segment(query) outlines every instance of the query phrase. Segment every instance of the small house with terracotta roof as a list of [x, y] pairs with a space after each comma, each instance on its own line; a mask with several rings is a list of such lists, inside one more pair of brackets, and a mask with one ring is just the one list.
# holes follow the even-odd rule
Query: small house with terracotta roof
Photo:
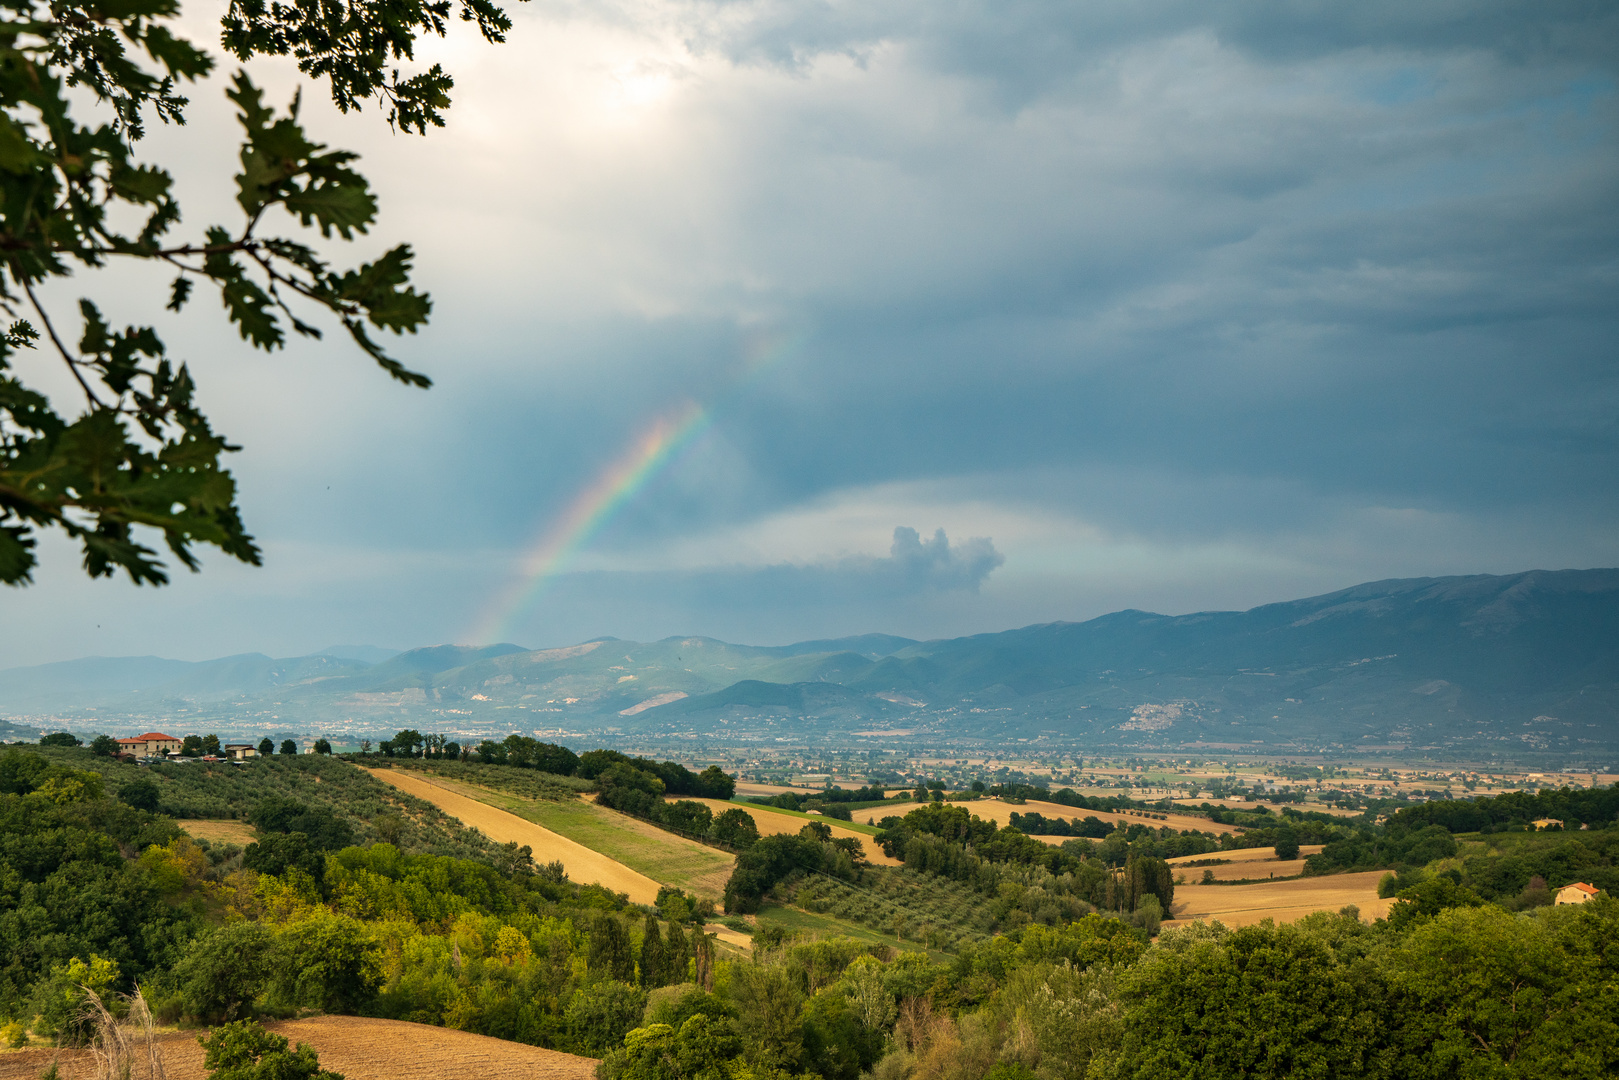
[[160, 759], [170, 752], [178, 752], [183, 744], [183, 740], [162, 733], [150, 732], [135, 737], [118, 740], [120, 752], [132, 754], [137, 760]]
[[1556, 894], [1554, 904], [1559, 905], [1584, 903], [1593, 898], [1600, 890], [1590, 883], [1576, 882], [1559, 889]]

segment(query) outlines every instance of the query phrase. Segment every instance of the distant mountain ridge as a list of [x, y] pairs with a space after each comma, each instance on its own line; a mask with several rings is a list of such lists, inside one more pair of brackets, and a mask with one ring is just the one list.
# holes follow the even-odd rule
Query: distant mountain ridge
[[24, 717], [93, 709], [98, 722], [163, 716], [263, 728], [267, 718], [330, 732], [383, 731], [403, 726], [463, 732], [564, 731], [585, 736], [767, 732], [776, 736], [842, 738], [875, 725], [940, 740], [1042, 740], [1165, 748], [1452, 747], [1575, 755], [1619, 749], [1619, 569], [1380, 581], [1250, 610], [1168, 616], [1126, 609], [1083, 622], [1062, 622], [929, 642], [876, 634], [764, 648], [689, 636], [648, 643], [603, 639], [563, 648], [433, 646], [367, 662], [356, 647], [279, 661], [257, 653], [194, 664], [150, 658], [87, 659], [0, 672], [0, 716]]

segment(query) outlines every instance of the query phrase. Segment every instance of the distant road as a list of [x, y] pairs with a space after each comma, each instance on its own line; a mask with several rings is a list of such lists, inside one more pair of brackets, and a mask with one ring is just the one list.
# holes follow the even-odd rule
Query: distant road
[[650, 904], [654, 902], [660, 887], [659, 883], [610, 858], [550, 830], [510, 813], [449, 790], [419, 775], [388, 769], [367, 769], [373, 776], [431, 804], [498, 843], [514, 842], [532, 847], [534, 860], [541, 865], [560, 860], [573, 881], [584, 884], [597, 883], [615, 892], [627, 893], [632, 902]]

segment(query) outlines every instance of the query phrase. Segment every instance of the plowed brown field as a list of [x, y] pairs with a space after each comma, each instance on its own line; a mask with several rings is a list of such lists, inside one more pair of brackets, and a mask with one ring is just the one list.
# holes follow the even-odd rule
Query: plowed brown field
[[1385, 871], [1364, 872], [1242, 885], [1179, 885], [1175, 887], [1173, 911], [1176, 923], [1194, 920], [1217, 920], [1231, 927], [1246, 926], [1270, 917], [1280, 923], [1290, 922], [1319, 910], [1336, 911], [1349, 903], [1357, 906], [1363, 919], [1373, 919], [1385, 916], [1393, 900], [1377, 898], [1377, 883]]
[[449, 790], [417, 774], [385, 769], [369, 770], [374, 776], [432, 804], [498, 843], [515, 842], [532, 847], [535, 861], [542, 864], [555, 860], [562, 862], [572, 880], [583, 884], [598, 883], [616, 892], [627, 893], [633, 903], [654, 903], [660, 886], [658, 882], [574, 841], [510, 813]]
[[[344, 1074], [347, 1080], [556, 1080], [593, 1080], [596, 1060], [459, 1031], [399, 1021], [346, 1017], [320, 1017], [265, 1025], [295, 1043], [304, 1042], [317, 1050], [322, 1067]], [[39, 1049], [0, 1053], [0, 1080], [33, 1080], [57, 1057], [63, 1080], [88, 1080], [95, 1076], [95, 1063], [89, 1052]], [[193, 1031], [160, 1035], [160, 1050], [166, 1080], [205, 1080], [204, 1055]], [[131, 1080], [148, 1080], [144, 1061], [134, 1069]]]

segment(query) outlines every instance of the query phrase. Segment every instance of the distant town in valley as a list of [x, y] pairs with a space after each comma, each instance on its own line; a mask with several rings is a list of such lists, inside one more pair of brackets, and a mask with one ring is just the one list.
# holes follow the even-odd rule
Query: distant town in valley
[[[726, 765], [759, 777], [789, 775], [782, 762], [814, 761], [807, 770], [861, 779], [887, 772], [914, 780], [926, 761], [1015, 761], [1029, 775], [1049, 775], [1082, 758], [1140, 758], [1159, 763], [1264, 760], [1340, 770], [1382, 763], [1403, 770], [1402, 790], [1433, 773], [1458, 786], [1466, 775], [1602, 774], [1619, 768], [1619, 570], [1595, 570], [1381, 582], [1250, 611], [1172, 617], [1128, 610], [1082, 623], [1058, 623], [960, 639], [920, 641], [877, 634], [761, 648], [689, 636], [648, 643], [606, 639], [535, 651], [514, 645], [429, 647], [400, 652], [353, 646], [286, 660], [251, 654], [198, 663], [148, 658], [89, 659], [0, 671], [0, 718], [16, 738], [60, 730], [127, 737], [154, 730], [257, 746], [262, 739], [356, 751], [405, 727], [442, 733], [466, 749], [515, 734], [578, 746], [615, 745]], [[1364, 785], [1342, 785], [1341, 799], [1359, 798]]]

